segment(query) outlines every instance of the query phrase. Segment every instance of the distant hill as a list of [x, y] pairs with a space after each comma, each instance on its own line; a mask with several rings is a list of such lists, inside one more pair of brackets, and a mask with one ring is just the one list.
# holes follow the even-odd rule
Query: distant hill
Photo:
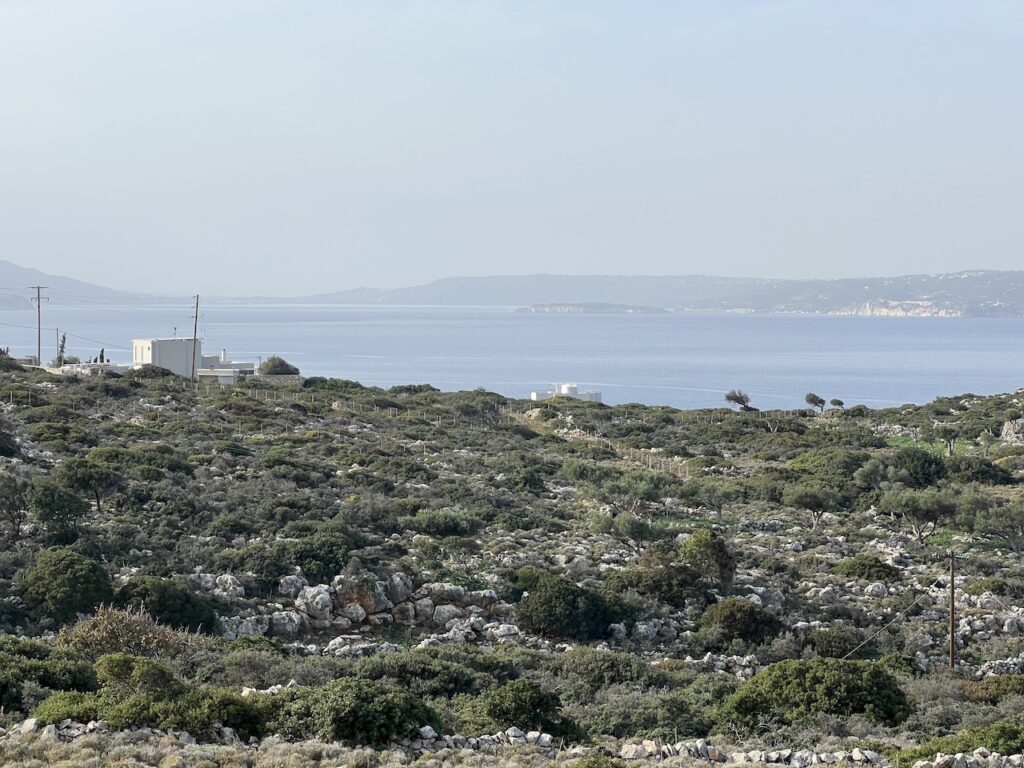
[[44, 295], [60, 298], [63, 304], [120, 303], [144, 299], [143, 295], [118, 291], [90, 283], [65, 277], [48, 274], [35, 269], [25, 268], [8, 261], [0, 260], [0, 309], [28, 309], [33, 306], [29, 299], [32, 293], [28, 286], [39, 285], [47, 286]]
[[413, 305], [470, 305], [519, 307], [539, 305], [598, 304], [639, 305], [681, 311], [697, 311], [912, 316], [1024, 316], [1024, 271], [970, 271], [948, 274], [824, 280], [761, 279], [702, 276], [591, 276], [541, 275], [446, 278], [415, 287], [388, 290], [362, 289], [303, 297], [299, 301], [315, 303]]

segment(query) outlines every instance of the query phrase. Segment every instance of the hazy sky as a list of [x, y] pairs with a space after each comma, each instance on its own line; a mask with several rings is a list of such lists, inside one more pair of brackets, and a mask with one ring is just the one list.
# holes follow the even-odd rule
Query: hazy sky
[[126, 289], [215, 294], [300, 294], [362, 286], [401, 286], [449, 275], [541, 272], [841, 276], [1024, 266], [1024, 2], [861, 1], [549, 2], [158, 0], [0, 0], [0, 259]]

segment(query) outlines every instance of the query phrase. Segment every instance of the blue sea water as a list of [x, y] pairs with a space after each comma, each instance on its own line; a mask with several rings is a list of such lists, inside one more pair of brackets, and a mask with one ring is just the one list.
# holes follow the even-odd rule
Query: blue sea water
[[[742, 387], [760, 408], [798, 407], [806, 391], [874, 407], [928, 401], [939, 395], [1008, 392], [1024, 386], [1024, 318], [898, 318], [713, 314], [587, 315], [521, 314], [506, 308], [272, 305], [211, 305], [201, 309], [200, 332], [206, 353], [226, 348], [237, 360], [279, 354], [300, 367], [304, 374], [354, 379], [371, 386], [426, 382], [446, 391], [482, 387], [517, 398], [564, 380], [601, 391], [608, 403], [638, 402], [686, 407], [719, 406], [726, 390]], [[69, 307], [55, 303], [44, 306], [44, 360], [55, 356], [57, 327], [69, 333], [68, 352], [93, 357], [102, 346], [115, 361], [129, 361], [131, 338], [192, 334], [191, 307], [175, 305]], [[22, 311], [0, 311], [0, 346], [10, 346], [13, 354], [35, 352], [35, 313]]]

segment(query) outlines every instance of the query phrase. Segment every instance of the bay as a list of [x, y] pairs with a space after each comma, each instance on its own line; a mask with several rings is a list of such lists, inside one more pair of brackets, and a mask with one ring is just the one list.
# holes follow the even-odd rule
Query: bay
[[[639, 402], [687, 407], [723, 406], [723, 392], [736, 387], [747, 391], [758, 408], [800, 407], [806, 391], [874, 407], [926, 402], [940, 395], [1008, 392], [1024, 386], [1024, 318], [904, 318], [690, 313], [545, 315], [516, 313], [510, 308], [472, 307], [324, 306], [277, 304], [210, 304], [200, 311], [200, 332], [205, 353], [227, 349], [232, 358], [254, 360], [278, 353], [301, 368], [303, 374], [353, 379], [374, 387], [426, 382], [444, 390], [483, 388], [519, 398], [562, 381], [601, 391], [607, 403]], [[70, 306], [44, 305], [44, 360], [55, 356], [57, 327], [69, 333], [68, 353], [96, 357], [102, 346], [112, 360], [129, 362], [131, 338], [192, 336], [191, 308], [186, 303], [114, 306]], [[35, 313], [0, 311], [0, 344], [18, 355], [35, 352]]]

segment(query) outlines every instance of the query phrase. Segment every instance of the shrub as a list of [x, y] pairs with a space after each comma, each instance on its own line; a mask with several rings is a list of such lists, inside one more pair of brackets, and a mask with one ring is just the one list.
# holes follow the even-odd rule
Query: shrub
[[701, 619], [702, 626], [716, 628], [726, 640], [742, 640], [752, 643], [758, 644], [778, 634], [783, 625], [776, 616], [750, 601], [739, 598], [729, 598], [709, 607], [704, 613]]
[[868, 554], [859, 554], [853, 557], [845, 559], [833, 568], [836, 574], [864, 580], [891, 583], [900, 579], [900, 572], [898, 568], [882, 561], [878, 557]]
[[898, 450], [889, 462], [891, 471], [895, 478], [905, 484], [915, 488], [923, 488], [936, 484], [946, 476], [946, 465], [942, 458], [927, 450], [914, 447], [907, 447]]
[[745, 683], [725, 701], [721, 714], [721, 721], [750, 732], [774, 718], [788, 724], [814, 715], [823, 714], [847, 717], [859, 713], [875, 724], [892, 726], [904, 722], [912, 710], [907, 697], [895, 678], [882, 667], [871, 662], [816, 658], [807, 661], [789, 660], [773, 664]]
[[100, 563], [66, 548], [55, 548], [43, 552], [26, 574], [24, 596], [25, 601], [38, 616], [52, 619], [59, 622], [67, 621], [77, 614], [92, 611], [97, 605], [113, 600], [111, 577]]
[[399, 518], [399, 523], [402, 527], [421, 533], [439, 537], [464, 536], [472, 535], [480, 530], [483, 525], [483, 521], [472, 513], [464, 510], [448, 509], [433, 509], [429, 510], [420, 510], [416, 515]]
[[490, 691], [483, 696], [484, 711], [489, 718], [503, 728], [515, 726], [525, 730], [547, 730], [558, 716], [561, 706], [561, 702], [557, 694], [546, 691], [537, 683], [531, 680], [520, 679], [512, 681], [497, 689]]
[[129, 655], [125, 653], [112, 653], [104, 656], [97, 660], [95, 666], [97, 677], [104, 688], [122, 695], [142, 694], [154, 699], [161, 699], [176, 696], [182, 688], [181, 682], [173, 670], [164, 662], [149, 658]]
[[35, 483], [30, 493], [30, 505], [37, 518], [44, 526], [51, 542], [65, 544], [75, 542], [79, 521], [87, 515], [89, 508], [84, 499], [75, 492], [48, 478], [42, 478]]
[[30, 682], [53, 690], [92, 691], [98, 687], [96, 676], [91, 665], [47, 644], [5, 637], [0, 637], [0, 709], [8, 711], [21, 709], [23, 702], [23, 684]]
[[279, 709], [270, 729], [290, 739], [317, 738], [328, 740], [340, 740], [350, 745], [384, 746], [391, 741], [413, 735], [418, 727], [429, 724], [439, 727], [438, 717], [421, 700], [399, 687], [378, 681], [343, 678], [314, 689], [292, 689], [273, 697], [279, 700]]
[[156, 621], [171, 627], [211, 633], [217, 629], [217, 616], [212, 602], [196, 594], [173, 581], [151, 576], [143, 576], [131, 580], [119, 590], [116, 596], [116, 603], [120, 606], [146, 610]]
[[917, 747], [903, 750], [895, 755], [894, 764], [908, 765], [922, 759], [933, 760], [938, 752], [945, 754], [970, 753], [980, 747], [1006, 755], [1019, 754], [1024, 750], [1024, 724], [1019, 720], [994, 722], [990, 725], [965, 729], [954, 735], [932, 739]]
[[567, 768], [625, 768], [626, 764], [622, 761], [610, 757], [597, 755], [592, 755], [580, 759], [568, 765]]
[[57, 642], [61, 645], [92, 659], [111, 653], [122, 652], [137, 656], [156, 657], [174, 657], [183, 651], [190, 642], [189, 636], [159, 624], [143, 610], [102, 608], [93, 616], [59, 632]]
[[271, 356], [260, 365], [259, 372], [262, 375], [285, 375], [294, 376], [300, 373], [299, 369], [279, 356]]
[[534, 569], [523, 569], [520, 574], [528, 570], [529, 591], [518, 604], [516, 613], [520, 626], [525, 630], [555, 637], [569, 637], [584, 640], [602, 637], [606, 634], [608, 626], [616, 620], [616, 615], [603, 596], [594, 590], [580, 587], [568, 581]]
[[70, 691], [62, 691], [50, 695], [34, 709], [32, 715], [44, 725], [54, 723], [59, 723], [66, 719], [81, 723], [85, 723], [100, 719], [100, 706], [98, 698], [95, 694]]
[[596, 650], [588, 648], [577, 648], [558, 657], [555, 668], [560, 676], [569, 680], [568, 687], [579, 697], [591, 696], [601, 690], [610, 686], [620, 684], [631, 684], [643, 688], [664, 684], [666, 678], [645, 659], [628, 653], [620, 653]]
[[694, 534], [680, 545], [679, 550], [680, 560], [694, 568], [708, 581], [715, 584], [724, 590], [730, 589], [735, 575], [736, 562], [724, 539], [711, 530], [701, 530]]
[[417, 650], [406, 653], [379, 654], [362, 659], [353, 667], [353, 676], [371, 680], [381, 680], [393, 683], [417, 696], [426, 697], [440, 696], [449, 698], [462, 693], [478, 693], [481, 687], [493, 682], [493, 678], [474, 672], [463, 665], [430, 656]]

